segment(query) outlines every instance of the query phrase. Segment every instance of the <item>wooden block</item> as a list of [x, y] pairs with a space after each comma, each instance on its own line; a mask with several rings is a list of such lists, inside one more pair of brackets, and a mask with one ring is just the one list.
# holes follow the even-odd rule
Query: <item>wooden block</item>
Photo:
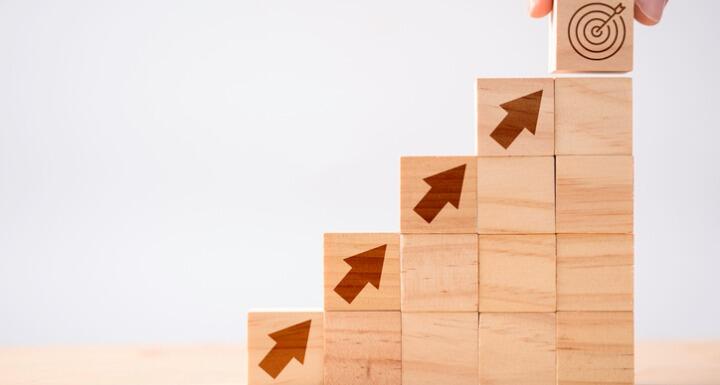
[[557, 204], [556, 223], [557, 233], [633, 233], [633, 159], [629, 156], [557, 156], [556, 161], [557, 182], [556, 186]]
[[475, 233], [477, 208], [476, 193], [476, 163], [474, 157], [402, 157], [401, 162], [401, 233]]
[[555, 313], [481, 313], [480, 317], [479, 334], [479, 369], [480, 385], [556, 385], [556, 318]]
[[436, 385], [441, 384], [464, 385], [478, 385], [478, 313], [402, 313], [402, 344], [403, 348], [402, 363], [402, 385]]
[[633, 311], [633, 236], [629, 234], [562, 234], [557, 236], [557, 298], [559, 311]]
[[632, 123], [632, 78], [563, 78], [555, 80], [555, 149], [557, 155], [632, 155], [633, 140]]
[[634, 351], [633, 318], [632, 312], [557, 312], [558, 353], [557, 357], [558, 385], [602, 384], [607, 385], [632, 385], [634, 381]]
[[267, 312], [249, 312], [248, 320], [248, 385], [281, 384], [294, 385], [323, 385], [323, 312], [308, 312], [271, 311]]
[[554, 312], [556, 308], [556, 244], [555, 235], [479, 235], [479, 312]]
[[555, 210], [554, 157], [479, 157], [478, 162], [478, 192], [477, 232], [481, 234], [512, 234], [555, 233]]
[[477, 234], [413, 234], [401, 236], [401, 309], [405, 312], [478, 312], [478, 263]]
[[325, 316], [325, 385], [364, 385], [368, 384], [387, 385], [401, 385], [401, 317], [400, 312], [327, 312]]
[[633, 69], [633, 30], [634, 0], [555, 0], [551, 19], [550, 48], [550, 70], [556, 72], [627, 72]]
[[523, 156], [554, 155], [554, 80], [549, 78], [501, 78], [489, 79], [477, 79], [477, 150], [479, 156]]
[[326, 311], [382, 310], [400, 310], [400, 234], [384, 233], [331, 233], [324, 236], [324, 294]]

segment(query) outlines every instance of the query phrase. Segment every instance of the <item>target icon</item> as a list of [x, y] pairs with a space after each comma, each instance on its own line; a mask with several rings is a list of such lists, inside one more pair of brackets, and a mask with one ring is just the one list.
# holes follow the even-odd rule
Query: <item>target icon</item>
[[589, 60], [598, 61], [607, 59], [615, 55], [622, 47], [625, 41], [626, 33], [625, 21], [622, 14], [627, 8], [621, 3], [614, 7], [601, 3], [590, 3], [580, 8], [573, 14], [568, 27], [568, 35], [572, 47], [579, 55]]

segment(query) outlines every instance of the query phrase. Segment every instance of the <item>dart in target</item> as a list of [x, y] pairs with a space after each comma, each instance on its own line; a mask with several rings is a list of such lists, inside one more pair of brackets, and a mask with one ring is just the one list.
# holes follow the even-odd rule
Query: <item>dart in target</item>
[[590, 3], [580, 8], [573, 14], [568, 27], [568, 36], [572, 47], [576, 53], [588, 60], [599, 61], [607, 59], [615, 55], [623, 46], [626, 36], [626, 27], [623, 13], [627, 8], [621, 3], [614, 7], [603, 3]]

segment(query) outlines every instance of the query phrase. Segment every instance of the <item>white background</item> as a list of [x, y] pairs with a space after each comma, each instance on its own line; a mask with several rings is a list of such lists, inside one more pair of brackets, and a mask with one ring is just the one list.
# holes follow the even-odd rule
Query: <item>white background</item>
[[[547, 75], [547, 21], [526, 18], [525, 1], [312, 0], [146, 1], [60, 1], [0, 0], [0, 344], [238, 341], [245, 335], [245, 312], [254, 307], [322, 307], [322, 232], [327, 231], [397, 231], [399, 220], [399, 156], [405, 154], [475, 154], [474, 79], [479, 76]], [[639, 338], [720, 338], [720, 210], [719, 37], [720, 2], [709, 0], [671, 1], [660, 27], [636, 27], [634, 80], [636, 180], [636, 333]]]

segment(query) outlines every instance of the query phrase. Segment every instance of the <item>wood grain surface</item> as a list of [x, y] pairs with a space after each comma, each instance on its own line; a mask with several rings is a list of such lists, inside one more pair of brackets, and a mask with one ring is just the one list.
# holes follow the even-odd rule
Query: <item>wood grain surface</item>
[[[400, 181], [401, 233], [475, 233], [477, 217], [477, 198], [476, 194], [477, 182], [476, 157], [470, 157], [436, 156], [420, 157], [401, 157]], [[428, 181], [437, 182], [427, 178], [437, 177], [461, 166], [465, 167], [462, 180], [450, 178], [446, 181], [448, 185], [443, 187], [441, 179], [439, 185], [433, 186]], [[429, 222], [418, 214], [416, 210], [421, 202], [428, 203], [438, 211], [436, 216]], [[457, 208], [450, 202], [458, 196], [452, 193], [452, 187], [448, 192], [448, 186], [454, 186], [461, 182], [459, 198]]]
[[556, 385], [556, 313], [484, 313], [480, 314], [479, 335], [480, 363], [479, 367], [480, 385]]
[[[479, 156], [554, 156], [555, 135], [554, 130], [555, 123], [554, 112], [554, 78], [479, 78], [476, 83], [477, 119], [477, 152]], [[529, 111], [509, 111], [502, 107], [512, 101], [538, 91], [542, 91], [540, 107], [537, 119], [534, 135], [527, 127], [523, 129], [506, 149], [490, 136], [510, 113], [520, 113], [521, 118], [527, 116]]]
[[464, 313], [402, 313], [402, 384], [407, 385], [433, 385], [442, 384], [465, 385], [478, 385], [478, 312], [466, 312]]
[[[628, 72], [633, 70], [633, 0], [618, 0], [607, 4], [593, 0], [555, 0], [551, 19], [549, 52], [550, 64], [550, 70], [558, 73], [569, 72]], [[597, 56], [591, 55], [592, 60], [585, 57], [593, 51], [604, 51], [614, 46], [605, 43], [618, 40], [619, 50], [612, 49], [607, 55]], [[607, 15], [613, 14], [613, 8], [619, 3], [624, 5], [625, 9], [619, 17], [608, 18]], [[583, 42], [574, 48], [571, 42], [570, 35], [579, 36], [576, 41]], [[598, 3], [606, 5], [606, 8], [583, 8], [585, 6]], [[605, 25], [598, 32], [592, 27], [599, 27]], [[580, 22], [571, 23], [573, 17]], [[624, 40], [622, 36], [620, 30], [624, 31]], [[602, 23], [609, 19], [606, 25]]]
[[555, 147], [556, 155], [632, 155], [633, 140], [632, 87], [632, 78], [556, 78], [555, 110]]
[[557, 303], [558, 311], [633, 311], [634, 306], [633, 262], [633, 234], [558, 234], [557, 239]]
[[326, 312], [325, 317], [325, 352], [324, 385], [364, 385], [368, 384], [387, 385], [401, 385], [401, 312], [379, 312]]
[[[246, 344], [234, 344], [168, 345], [115, 345], [93, 346], [19, 347], [0, 347], [0, 384], [9, 385], [246, 385]], [[635, 384], [640, 385], [720, 385], [720, 340], [714, 341], [641, 341], [636, 344]]]
[[550, 234], [555, 233], [555, 174], [554, 157], [478, 157], [477, 162], [477, 216], [478, 222], [476, 231], [480, 234], [532, 234], [539, 233]]
[[476, 234], [412, 234], [401, 236], [401, 308], [403, 312], [478, 312], [478, 238]]
[[[324, 342], [323, 311], [256, 311], [248, 313], [248, 382], [252, 385], [286, 384], [323, 385], [323, 348]], [[309, 330], [303, 335], [282, 335], [283, 331], [310, 320]], [[274, 379], [264, 366], [259, 365], [267, 358], [271, 367], [277, 367], [279, 371]], [[298, 357], [303, 357], [303, 363], [299, 362]]]
[[[326, 311], [400, 310], [400, 236], [396, 233], [325, 233], [324, 238], [324, 307]], [[369, 280], [358, 279], [359, 282], [351, 282], [350, 285], [362, 285], [356, 288], [358, 294], [350, 303], [340, 296], [337, 289], [339, 283], [348, 280], [348, 276], [352, 274], [363, 274], [372, 276], [375, 272], [367, 270], [362, 263], [355, 267], [358, 271], [354, 271], [346, 259], [375, 248], [385, 247], [379, 270], [379, 288], [374, 287]]]
[[576, 233], [633, 233], [633, 158], [629, 156], [556, 156], [556, 227], [557, 233], [571, 234]]
[[621, 385], [625, 384], [632, 385], [634, 380], [634, 345], [633, 312], [557, 312], [557, 373], [558, 385], [579, 385], [586, 384]]
[[556, 236], [552, 234], [533, 234], [531, 235], [480, 235], [478, 243], [479, 255], [479, 309], [480, 313], [493, 312], [556, 312]]

